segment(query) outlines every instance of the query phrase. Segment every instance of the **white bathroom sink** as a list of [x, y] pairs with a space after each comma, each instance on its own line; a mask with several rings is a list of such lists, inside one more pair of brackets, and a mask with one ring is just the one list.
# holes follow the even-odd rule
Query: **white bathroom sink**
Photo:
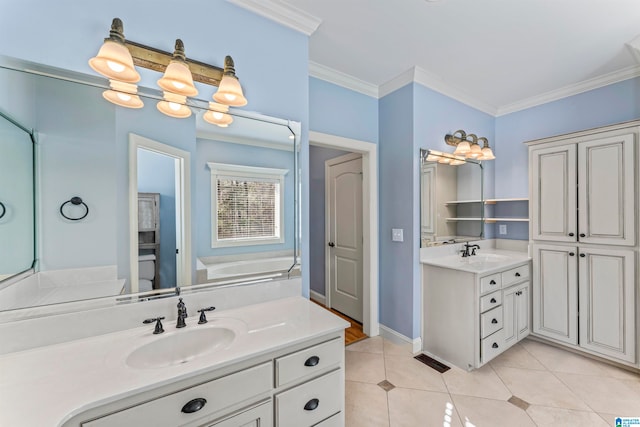
[[231, 329], [218, 326], [204, 326], [186, 330], [177, 330], [138, 347], [130, 353], [126, 359], [126, 363], [129, 367], [141, 369], [153, 369], [183, 364], [218, 350], [226, 348], [236, 339], [236, 333]]

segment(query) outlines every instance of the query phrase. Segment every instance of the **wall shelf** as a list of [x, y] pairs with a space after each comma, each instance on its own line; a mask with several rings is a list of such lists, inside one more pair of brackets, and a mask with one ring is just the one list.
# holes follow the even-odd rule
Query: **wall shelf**
[[482, 218], [467, 218], [461, 217], [463, 218], [455, 218], [451, 217], [453, 218], [446, 218], [446, 221], [481, 221], [484, 219]]
[[488, 199], [484, 200], [485, 205], [486, 204], [490, 204], [492, 205], [501, 202], [512, 202], [527, 201], [528, 203], [529, 198], [503, 198], [501, 199]]
[[508, 222], [529, 222], [529, 218], [485, 218], [485, 223]]
[[446, 206], [450, 205], [465, 204], [482, 203], [484, 201], [480, 200], [454, 200], [452, 201], [446, 201], [445, 204]]

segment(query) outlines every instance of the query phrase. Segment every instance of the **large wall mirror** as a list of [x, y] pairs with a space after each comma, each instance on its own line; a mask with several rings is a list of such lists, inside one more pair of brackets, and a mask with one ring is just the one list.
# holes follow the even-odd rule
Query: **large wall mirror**
[[483, 239], [484, 232], [483, 169], [481, 163], [472, 159], [462, 162], [451, 162], [450, 156], [442, 155], [438, 151], [420, 149], [421, 167], [421, 192], [420, 196], [421, 204], [421, 247], [427, 247], [469, 240]]
[[0, 200], [7, 211], [0, 219], [0, 322], [10, 320], [172, 295], [179, 289], [198, 289], [283, 279], [299, 275], [299, 193], [298, 160], [300, 123], [243, 111], [229, 111], [233, 121], [226, 129], [202, 120], [208, 102], [196, 100], [189, 104], [193, 114], [184, 120], [165, 116], [155, 107], [161, 95], [152, 89], [139, 89], [145, 106], [140, 109], [121, 108], [106, 101], [101, 94], [108, 87], [104, 79], [2, 57], [0, 63], [0, 111], [6, 118], [0, 122]]

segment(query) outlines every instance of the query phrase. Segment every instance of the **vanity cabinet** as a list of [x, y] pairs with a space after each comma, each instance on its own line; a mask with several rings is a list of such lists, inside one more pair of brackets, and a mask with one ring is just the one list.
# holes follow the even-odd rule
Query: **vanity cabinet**
[[637, 219], [636, 209], [638, 182], [636, 145], [639, 140], [640, 122], [636, 121], [529, 142], [531, 241], [533, 263], [532, 304], [533, 333], [537, 336], [614, 361], [637, 366], [636, 310], [638, 289], [636, 266], [638, 254]]
[[529, 334], [530, 328], [529, 314], [530, 270], [530, 260], [495, 268], [490, 271], [477, 273], [439, 266], [436, 261], [429, 264], [423, 260], [423, 352], [445, 363], [451, 363], [463, 369], [469, 370], [480, 367]]
[[[221, 427], [309, 427], [319, 425], [344, 425], [344, 338], [341, 332], [293, 346], [216, 371], [198, 376], [200, 380], [181, 381], [89, 411], [75, 417], [63, 426], [100, 427], [110, 427], [148, 425], [173, 427], [177, 426], [192, 427], [200, 426]], [[208, 377], [213, 377], [205, 381], [201, 380]]]

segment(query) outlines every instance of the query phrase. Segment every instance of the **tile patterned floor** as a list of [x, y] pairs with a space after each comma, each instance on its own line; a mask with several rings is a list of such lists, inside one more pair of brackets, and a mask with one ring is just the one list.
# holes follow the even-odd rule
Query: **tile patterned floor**
[[619, 416], [640, 417], [640, 375], [535, 341], [526, 339], [478, 370], [469, 373], [455, 367], [442, 374], [414, 359], [408, 344], [398, 344], [380, 337], [372, 337], [346, 347], [346, 427], [442, 427], [563, 426], [571, 427], [578, 426], [599, 427], [614, 426], [614, 417]]

